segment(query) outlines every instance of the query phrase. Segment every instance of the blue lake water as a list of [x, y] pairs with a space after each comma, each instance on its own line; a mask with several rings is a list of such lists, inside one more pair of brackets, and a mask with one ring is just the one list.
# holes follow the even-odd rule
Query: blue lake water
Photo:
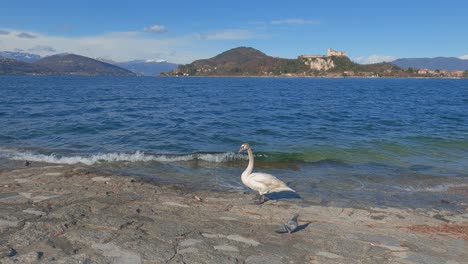
[[[15, 167], [23, 160], [64, 164], [82, 163], [96, 168], [126, 175], [146, 177], [158, 182], [184, 183], [200, 188], [227, 190], [244, 188], [240, 181], [240, 175], [247, 164], [247, 156], [236, 153], [241, 143], [249, 142], [256, 156], [256, 170], [273, 174], [287, 182], [305, 199], [340, 205], [367, 206], [446, 207], [450, 209], [459, 209], [468, 198], [458, 190], [468, 187], [468, 80], [446, 79], [328, 79], [306, 78], [165, 78], [143, 77], [16, 77], [2, 76], [0, 83], [0, 167]], [[442, 198], [451, 202], [441, 203]]]

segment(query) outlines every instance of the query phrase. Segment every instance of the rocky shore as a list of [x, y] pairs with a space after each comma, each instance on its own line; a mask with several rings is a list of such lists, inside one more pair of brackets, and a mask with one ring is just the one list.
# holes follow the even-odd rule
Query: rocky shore
[[[94, 171], [92, 167], [78, 166], [44, 166], [26, 166], [10, 171], [0, 171], [0, 263], [199, 263], [452, 263], [465, 263], [468, 258], [468, 210], [453, 212], [435, 210], [380, 208], [363, 209], [331, 207], [295, 199], [271, 200], [262, 205], [250, 205], [253, 195], [237, 191], [229, 192], [195, 191], [183, 186], [161, 186], [135, 178], [113, 175]], [[299, 213], [299, 229], [290, 235], [274, 233], [277, 228], [291, 218], [295, 213]]]

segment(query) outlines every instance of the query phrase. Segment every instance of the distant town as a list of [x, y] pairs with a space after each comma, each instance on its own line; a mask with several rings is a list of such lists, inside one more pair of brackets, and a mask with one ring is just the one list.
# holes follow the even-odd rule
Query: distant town
[[[301, 60], [307, 65], [309, 65], [312, 71], [326, 71], [334, 67], [333, 60], [330, 59], [333, 57], [347, 57], [347, 53], [343, 51], [338, 51], [328, 48], [327, 51], [327, 55], [301, 55], [297, 58]], [[443, 70], [434, 70], [422, 68], [423, 69], [417, 69], [410, 67], [406, 69], [408, 76], [419, 77], [456, 77], [460, 78], [463, 77], [467, 77], [467, 71], [457, 70], [453, 71]], [[351, 70], [343, 70], [343, 76], [373, 76], [374, 74], [370, 72], [355, 72]], [[392, 72], [391, 70], [387, 70], [386, 73], [391, 74]], [[332, 74], [330, 75], [336, 76], [336, 74]]]

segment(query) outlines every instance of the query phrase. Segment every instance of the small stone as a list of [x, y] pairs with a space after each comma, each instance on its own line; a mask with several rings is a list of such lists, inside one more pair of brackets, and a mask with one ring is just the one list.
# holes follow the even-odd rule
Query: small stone
[[222, 238], [226, 236], [222, 234], [214, 234], [206, 233], [202, 233], [202, 236], [206, 238]]
[[245, 261], [246, 264], [278, 264], [285, 263], [279, 257], [270, 255], [264, 255], [266, 256], [260, 255], [252, 255], [254, 256], [249, 256]]
[[31, 182], [31, 180], [27, 179], [16, 179], [14, 180], [18, 183], [24, 183]]
[[141, 209], [137, 208], [136, 211], [139, 215], [141, 213]]
[[107, 177], [108, 178], [104, 177], [99, 176], [95, 177], [94, 177], [90, 180], [98, 182], [104, 182], [107, 184], [108, 184], [107, 182], [111, 180], [111, 178]]
[[33, 208], [29, 208], [22, 211], [22, 212], [35, 215], [42, 216], [46, 215], [46, 213], [42, 211], [31, 209]]
[[33, 202], [36, 203], [46, 200], [56, 198], [61, 196], [59, 195], [54, 195], [48, 196], [42, 195], [38, 195], [33, 197], [32, 198]]
[[39, 251], [38, 253], [37, 251], [37, 258], [38, 260], [42, 259], [43, 255], [44, 257], [44, 252]]
[[214, 246], [215, 251], [216, 250], [227, 251], [235, 252], [239, 252], [239, 249], [237, 247], [228, 245], [216, 245], [218, 246]]
[[260, 245], [260, 243], [252, 239], [248, 238], [238, 235], [229, 235], [228, 234], [227, 239], [235, 241], [240, 242], [254, 246], [256, 246]]
[[174, 202], [164, 202], [163, 204], [172, 206], [181, 207], [188, 208], [189, 206], [187, 205]]
[[180, 242], [179, 245], [179, 246], [184, 247], [188, 247], [193, 246], [197, 244], [202, 242], [202, 240], [196, 239], [187, 239], [185, 240]]
[[48, 176], [59, 176], [64, 175], [62, 173], [58, 172], [53, 172], [49, 173], [46, 173], [43, 175]]
[[3, 226], [10, 227], [14, 227], [18, 226], [19, 221], [18, 223], [18, 221], [14, 221], [8, 220], [0, 219], [0, 227]]
[[19, 194], [28, 199], [31, 199], [32, 197], [32, 193], [23, 192], [19, 193]]
[[219, 217], [219, 219], [224, 220], [230, 221], [234, 221], [239, 220], [237, 218], [229, 217]]
[[177, 251], [177, 253], [181, 254], [190, 253], [197, 253], [198, 251], [198, 249], [193, 247], [188, 247], [190, 248], [185, 248]]
[[102, 251], [103, 256], [112, 257], [113, 259], [113, 263], [124, 263], [128, 264], [133, 263], [137, 264], [142, 263], [142, 262], [141, 258], [139, 254], [135, 252], [124, 250], [114, 244], [111, 244], [93, 243], [92, 248]]
[[342, 256], [329, 252], [325, 251], [321, 251], [317, 253], [316, 254], [316, 255], [331, 259], [343, 258], [342, 257]]

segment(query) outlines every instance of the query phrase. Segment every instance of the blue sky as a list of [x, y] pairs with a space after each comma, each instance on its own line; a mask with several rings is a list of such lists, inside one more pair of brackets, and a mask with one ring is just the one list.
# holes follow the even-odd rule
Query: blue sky
[[0, 22], [0, 50], [20, 50], [43, 55], [66, 52], [93, 57], [102, 57], [119, 61], [135, 59], [162, 59], [179, 63], [188, 63], [196, 59], [208, 58], [228, 49], [240, 46], [251, 46], [273, 56], [293, 58], [301, 54], [324, 54], [328, 47], [348, 52], [349, 57], [359, 62], [373, 62], [404, 57], [429, 57], [444, 56], [468, 58], [468, 1], [358, 1], [254, 1], [201, 1], [97, 1], [23, 1], [19, 0], [7, 1], [0, 0], [1, 11]]

